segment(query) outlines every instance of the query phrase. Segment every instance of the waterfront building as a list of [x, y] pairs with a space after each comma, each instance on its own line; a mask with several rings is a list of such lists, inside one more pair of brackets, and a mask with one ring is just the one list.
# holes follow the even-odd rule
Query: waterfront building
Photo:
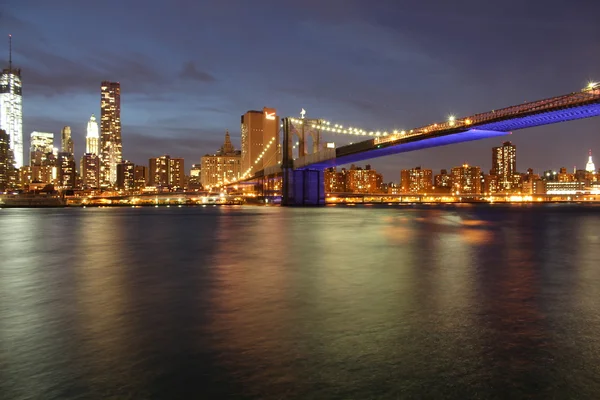
[[266, 107], [261, 111], [249, 111], [245, 114], [241, 116], [241, 169], [243, 177], [250, 176], [255, 172], [263, 169], [267, 167], [276, 165], [280, 162], [279, 141], [279, 131], [280, 123], [275, 109]]
[[13, 152], [10, 146], [10, 137], [5, 130], [0, 129], [0, 192], [4, 192], [13, 188], [16, 182], [16, 170], [14, 164]]
[[33, 131], [30, 136], [30, 165], [32, 166], [36, 165], [39, 166], [43, 165], [51, 154], [53, 154], [54, 134], [46, 132], [41, 132]]
[[406, 170], [401, 170], [401, 189], [402, 193], [432, 193], [432, 178], [433, 174], [431, 169], [422, 169], [421, 166]]
[[569, 195], [582, 194], [585, 192], [585, 188], [586, 184], [582, 181], [569, 182], [547, 181], [545, 184], [545, 190], [547, 195]]
[[185, 188], [185, 179], [184, 158], [172, 158], [168, 155], [162, 155], [164, 156], [149, 159], [149, 172], [148, 185], [167, 190], [171, 189], [176, 190]]
[[99, 156], [95, 153], [85, 153], [81, 159], [80, 167], [82, 184], [85, 189], [100, 189], [100, 160]]
[[383, 182], [383, 178], [381, 174], [377, 173], [377, 171], [371, 168], [371, 166], [367, 164], [364, 169], [351, 165], [350, 169], [345, 171], [345, 191], [353, 193], [377, 193], [381, 192], [381, 186]]
[[201, 164], [193, 164], [191, 169], [190, 171], [190, 175], [188, 185], [188, 190], [198, 191], [202, 189], [202, 183]]
[[453, 168], [451, 169], [452, 180], [452, 190], [455, 195], [472, 195], [481, 193], [481, 171], [479, 167], [470, 166], [466, 164], [462, 166]]
[[59, 152], [57, 158], [56, 166], [57, 178], [56, 183], [59, 189], [74, 189], [76, 182], [76, 165], [72, 153], [68, 152]]
[[241, 151], [236, 151], [231, 142], [229, 132], [226, 132], [224, 143], [216, 153], [212, 154], [207, 154], [201, 158], [201, 178], [202, 186], [207, 188], [220, 186], [238, 180], [241, 174]]
[[513, 176], [516, 172], [516, 146], [511, 143], [512, 142], [506, 141], [502, 146], [493, 148], [492, 167], [492, 174], [499, 176], [499, 185], [501, 190], [511, 190], [513, 187]]
[[99, 128], [95, 118], [94, 114], [92, 114], [87, 124], [86, 135], [86, 153], [99, 155]]
[[22, 111], [22, 91], [21, 70], [12, 67], [12, 38], [9, 34], [9, 63], [8, 68], [3, 69], [0, 74], [0, 129], [4, 130], [9, 136], [10, 149], [12, 150], [16, 168], [21, 168], [24, 164], [23, 134]]
[[116, 188], [128, 192], [132, 192], [135, 188], [135, 167], [134, 163], [126, 160], [118, 164], [117, 165], [117, 175]]
[[487, 194], [492, 194], [496, 193], [500, 191], [499, 181], [499, 177], [497, 175], [491, 174], [488, 174], [484, 175], [484, 181], [483, 192]]
[[448, 174], [446, 169], [442, 169], [438, 175], [435, 175], [434, 180], [434, 186], [437, 188], [451, 188], [451, 176]]
[[139, 191], [145, 188], [147, 184], [148, 180], [148, 169], [146, 166], [140, 165], [136, 165], [134, 169], [134, 187], [136, 191]]
[[116, 82], [103, 81], [101, 85], [101, 108], [100, 137], [100, 156], [101, 162], [100, 175], [101, 187], [110, 187], [116, 183], [116, 170], [117, 166], [122, 160], [121, 116], [120, 97], [120, 84]]
[[62, 129], [61, 134], [61, 152], [66, 153], [70, 153], [68, 154], [74, 155], [74, 145], [71, 133], [71, 128], [68, 126], [66, 126]]
[[342, 193], [346, 191], [345, 183], [346, 181], [346, 169], [342, 167], [341, 171], [337, 171], [337, 168], [333, 167], [325, 170], [324, 174], [325, 192], [330, 193]]

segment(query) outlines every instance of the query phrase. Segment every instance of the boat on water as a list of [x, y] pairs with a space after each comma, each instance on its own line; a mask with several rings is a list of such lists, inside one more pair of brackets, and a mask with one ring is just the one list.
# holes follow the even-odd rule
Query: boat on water
[[67, 202], [61, 197], [56, 195], [46, 194], [10, 194], [6, 195], [0, 195], [0, 208], [34, 208], [57, 207], [65, 207]]

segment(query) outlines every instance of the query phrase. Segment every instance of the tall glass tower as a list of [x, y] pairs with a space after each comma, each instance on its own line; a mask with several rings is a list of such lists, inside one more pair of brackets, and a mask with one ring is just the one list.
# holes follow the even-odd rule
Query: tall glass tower
[[22, 93], [21, 70], [12, 68], [12, 52], [11, 43], [12, 39], [9, 34], [9, 68], [3, 69], [0, 75], [0, 129], [5, 130], [10, 139], [10, 147], [13, 151], [16, 169], [22, 167], [24, 158], [23, 147], [22, 108]]

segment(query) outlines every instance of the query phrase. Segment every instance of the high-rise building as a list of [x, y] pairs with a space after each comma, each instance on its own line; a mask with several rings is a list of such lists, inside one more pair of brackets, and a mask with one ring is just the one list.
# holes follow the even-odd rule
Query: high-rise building
[[98, 124], [93, 113], [88, 122], [86, 132], [86, 153], [96, 154], [99, 155], [99, 131]]
[[358, 193], [376, 193], [380, 192], [383, 181], [382, 175], [373, 170], [370, 165], [366, 165], [365, 169], [351, 165], [350, 169], [345, 171], [345, 188], [347, 192]]
[[94, 153], [87, 153], [82, 156], [80, 167], [82, 183], [84, 188], [89, 189], [96, 189], [100, 188], [100, 160], [98, 155]]
[[483, 189], [484, 193], [489, 194], [493, 194], [499, 191], [499, 177], [496, 175], [491, 174], [487, 174], [485, 175], [484, 176], [484, 187]]
[[12, 188], [15, 177], [16, 170], [14, 166], [13, 152], [10, 147], [10, 136], [5, 131], [0, 129], [0, 193]]
[[140, 165], [136, 165], [134, 169], [134, 184], [135, 190], [141, 190], [145, 188], [148, 181], [148, 169], [146, 166]]
[[481, 194], [481, 169], [478, 167], [470, 166], [465, 164], [464, 166], [452, 168], [451, 172], [452, 178], [452, 192], [457, 195], [476, 194]]
[[188, 190], [193, 190], [197, 191], [202, 189], [202, 173], [201, 164], [193, 164], [191, 169], [190, 172], [190, 176], [188, 184]]
[[261, 170], [267, 167], [277, 165], [280, 160], [279, 141], [279, 132], [280, 122], [275, 109], [265, 107], [262, 111], [249, 111], [245, 114], [241, 116], [241, 165], [242, 177], [251, 176], [256, 172]]
[[324, 175], [325, 191], [328, 193], [341, 193], [346, 191], [346, 169], [342, 168], [340, 172], [334, 167], [325, 170]]
[[68, 153], [72, 155], [74, 154], [74, 145], [71, 134], [71, 129], [69, 126], [65, 126], [62, 130], [61, 135], [61, 152], [66, 153]]
[[16, 168], [22, 167], [24, 163], [23, 134], [22, 121], [22, 91], [21, 70], [13, 68], [12, 63], [12, 38], [9, 34], [9, 64], [7, 69], [3, 69], [0, 75], [0, 129], [5, 130], [10, 138], [10, 147], [12, 150]]
[[33, 166], [35, 165], [40, 166], [44, 164], [44, 163], [53, 152], [54, 137], [54, 133], [43, 132], [39, 132], [35, 131], [31, 133], [30, 140], [30, 165]]
[[596, 173], [596, 168], [594, 163], [592, 159], [592, 152], [593, 151], [589, 150], [589, 156], [588, 161], [585, 168], [586, 172], [592, 173]]
[[183, 189], [185, 186], [185, 179], [184, 158], [172, 158], [168, 155], [164, 155], [160, 157], [149, 159], [149, 167], [148, 186], [152, 186], [163, 189]]
[[231, 142], [229, 132], [226, 132], [224, 145], [214, 154], [207, 154], [201, 158], [201, 178], [202, 186], [206, 188], [220, 186], [232, 182], [240, 177], [241, 171], [241, 152], [235, 150]]
[[66, 152], [59, 152], [58, 154], [56, 166], [57, 170], [57, 184], [59, 188], [64, 189], [72, 189], [75, 187], [76, 173], [76, 167], [74, 159], [72, 153]]
[[121, 190], [129, 192], [135, 190], [135, 166], [133, 162], [127, 161], [123, 161], [117, 165], [117, 176], [116, 187]]
[[101, 186], [106, 187], [113, 186], [116, 182], [116, 170], [117, 166], [122, 160], [122, 147], [120, 105], [120, 84], [116, 82], [103, 81], [101, 85], [101, 123], [100, 130], [101, 134], [100, 141], [100, 148], [101, 168], [100, 172]]
[[434, 180], [434, 186], [437, 188], [451, 188], [451, 175], [448, 174], [446, 169], [442, 169], [438, 175], [435, 175]]
[[420, 166], [415, 168], [401, 171], [401, 189], [402, 193], [431, 193], [432, 189], [432, 179], [433, 177], [432, 170], [428, 169], [422, 169]]
[[173, 190], [177, 190], [184, 189], [186, 185], [185, 180], [186, 180], [185, 173], [185, 167], [183, 158], [170, 158], [169, 179], [169, 185]]
[[502, 146], [493, 148], [492, 170], [491, 173], [499, 177], [499, 185], [501, 190], [510, 190], [513, 186], [513, 176], [516, 172], [516, 146], [507, 141]]

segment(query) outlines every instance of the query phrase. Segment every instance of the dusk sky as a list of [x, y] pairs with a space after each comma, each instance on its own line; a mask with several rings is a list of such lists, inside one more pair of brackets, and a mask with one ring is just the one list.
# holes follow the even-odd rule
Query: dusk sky
[[[87, 1], [71, 0], [0, 0], [0, 63], [7, 65], [9, 33], [13, 35], [13, 65], [22, 68], [25, 146], [32, 130], [54, 132], [58, 139], [62, 126], [72, 126], [77, 160], [84, 151], [86, 123], [92, 113], [100, 115], [100, 81], [108, 80], [121, 82], [123, 157], [146, 166], [149, 158], [165, 154], [186, 159], [186, 170], [203, 155], [218, 150], [227, 128], [237, 149], [240, 144], [240, 116], [248, 110], [275, 107], [280, 116], [297, 116], [303, 107], [308, 116], [372, 130], [407, 129], [444, 120], [452, 113], [458, 117], [579, 90], [592, 80], [600, 80], [600, 0], [509, 0], [499, 1], [463, 0], [309, 0], [299, 1], [277, 0], [120, 0]], [[515, 132], [509, 139], [517, 145], [517, 170], [584, 167], [588, 148], [598, 153], [596, 165], [600, 165], [600, 117]], [[399, 170], [420, 165], [437, 170], [468, 162], [488, 170], [491, 166], [491, 147], [501, 144], [502, 137], [374, 159], [370, 163], [389, 181], [399, 181]], [[352, 138], [333, 136], [328, 140], [344, 145]]]

